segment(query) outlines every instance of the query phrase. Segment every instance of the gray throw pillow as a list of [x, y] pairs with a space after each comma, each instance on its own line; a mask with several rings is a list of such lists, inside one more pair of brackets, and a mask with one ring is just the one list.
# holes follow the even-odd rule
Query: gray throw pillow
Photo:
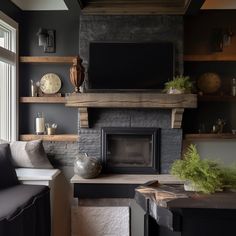
[[4, 143], [6, 144], [0, 144], [0, 189], [2, 189], [16, 185], [19, 183], [18, 180], [13, 164], [11, 162], [11, 153], [10, 151], [9, 144]]
[[38, 168], [49, 169], [53, 168], [48, 159], [46, 154], [41, 140], [36, 140], [34, 141], [28, 141], [30, 142], [22, 141], [14, 141], [10, 143], [11, 155], [12, 155], [13, 163], [15, 167], [32, 168]]

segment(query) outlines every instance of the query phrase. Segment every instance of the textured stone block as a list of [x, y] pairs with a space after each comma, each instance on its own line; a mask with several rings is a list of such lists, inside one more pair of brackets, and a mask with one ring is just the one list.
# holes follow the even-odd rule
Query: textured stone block
[[154, 109], [135, 109], [130, 112], [131, 114], [131, 118], [130, 116], [131, 122], [131, 126], [134, 127], [151, 127], [158, 128], [156, 127], [163, 128], [170, 128], [171, 123], [170, 116], [170, 110]]
[[45, 151], [48, 155], [50, 161], [53, 165], [54, 167], [69, 166], [73, 166], [76, 156], [80, 155], [79, 154], [79, 147], [77, 142], [50, 142], [44, 141], [43, 143], [45, 150]]
[[91, 124], [92, 123], [91, 127], [95, 129], [99, 129], [102, 127], [129, 127], [130, 125], [130, 110], [128, 109], [95, 109], [91, 111], [92, 120]]
[[182, 142], [182, 130], [180, 129], [162, 129], [161, 132], [161, 161], [160, 159], [161, 165], [161, 173], [169, 173], [169, 171], [170, 167], [174, 160], [179, 159], [181, 158]]
[[72, 213], [71, 217], [72, 221], [72, 236], [130, 236], [129, 228], [130, 230], [130, 212], [129, 207], [72, 207], [71, 213]]

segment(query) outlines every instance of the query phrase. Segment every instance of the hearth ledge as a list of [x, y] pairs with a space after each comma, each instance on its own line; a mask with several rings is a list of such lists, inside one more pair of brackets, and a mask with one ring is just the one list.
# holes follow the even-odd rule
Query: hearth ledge
[[183, 181], [179, 180], [179, 179], [172, 175], [167, 174], [153, 175], [140, 175], [131, 174], [111, 174], [107, 175], [100, 175], [99, 177], [92, 179], [84, 179], [81, 177], [77, 175], [75, 175], [71, 178], [70, 182], [73, 184], [144, 184], [150, 181], [158, 181], [162, 184], [183, 184]]

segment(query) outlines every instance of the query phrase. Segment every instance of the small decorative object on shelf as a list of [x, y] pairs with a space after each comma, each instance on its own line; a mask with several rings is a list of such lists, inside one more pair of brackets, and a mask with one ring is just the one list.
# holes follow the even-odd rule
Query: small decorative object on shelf
[[188, 181], [185, 181], [184, 186], [184, 190], [187, 191], [201, 191], [201, 189], [200, 189], [194, 184], [190, 181], [186, 180]]
[[217, 92], [221, 86], [221, 80], [219, 75], [215, 73], [204, 73], [198, 78], [197, 82], [197, 86], [199, 90], [205, 94], [209, 94]]
[[199, 134], [206, 133], [205, 123], [204, 125], [204, 123], [200, 123], [199, 125], [198, 132]]
[[236, 79], [234, 78], [232, 80], [231, 95], [233, 96], [236, 96]]
[[31, 97], [37, 97], [37, 87], [34, 83], [32, 79], [31, 81]]
[[36, 127], [35, 125], [36, 129], [36, 133], [37, 135], [41, 135], [44, 134], [45, 130], [45, 120], [42, 112], [38, 112], [37, 114], [36, 121]]
[[98, 176], [100, 174], [102, 167], [100, 163], [97, 159], [87, 156], [87, 154], [85, 154], [85, 155], [77, 157], [74, 164], [74, 170], [75, 174], [77, 174], [81, 177], [87, 179], [94, 178]]
[[80, 87], [82, 84], [84, 80], [84, 67], [82, 65], [82, 58], [81, 60], [78, 56], [77, 58], [73, 60], [73, 64], [70, 69], [70, 80], [72, 84], [74, 87], [74, 93], [76, 93], [80, 92]]
[[167, 92], [169, 94], [178, 94], [191, 93], [192, 86], [192, 82], [190, 81], [190, 77], [188, 76], [183, 76], [182, 75], [174, 77], [174, 79], [165, 83], [164, 93], [165, 92]]
[[47, 73], [40, 79], [39, 86], [39, 95], [42, 96], [60, 96], [62, 95], [58, 93], [61, 87], [61, 80], [58, 75], [57, 75], [54, 73]]
[[225, 47], [230, 45], [231, 44], [231, 40], [234, 34], [231, 28], [215, 28], [212, 33], [211, 48], [212, 52], [222, 52], [224, 48]]
[[225, 126], [226, 122], [222, 119], [219, 118], [219, 120], [218, 118], [215, 125], [213, 125], [212, 130], [213, 133], [218, 133], [219, 134], [223, 132], [223, 127]]
[[46, 130], [47, 135], [54, 135], [56, 132], [57, 125], [58, 124], [54, 123], [51, 125], [48, 123], [45, 124]]

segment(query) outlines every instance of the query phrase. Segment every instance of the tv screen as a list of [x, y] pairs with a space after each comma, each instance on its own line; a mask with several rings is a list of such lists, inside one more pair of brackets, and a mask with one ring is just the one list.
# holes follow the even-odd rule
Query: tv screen
[[174, 48], [172, 43], [166, 42], [136, 43], [92, 42], [89, 49], [89, 66], [88, 70], [89, 88], [94, 89], [163, 89], [164, 83], [173, 78], [174, 72]]

